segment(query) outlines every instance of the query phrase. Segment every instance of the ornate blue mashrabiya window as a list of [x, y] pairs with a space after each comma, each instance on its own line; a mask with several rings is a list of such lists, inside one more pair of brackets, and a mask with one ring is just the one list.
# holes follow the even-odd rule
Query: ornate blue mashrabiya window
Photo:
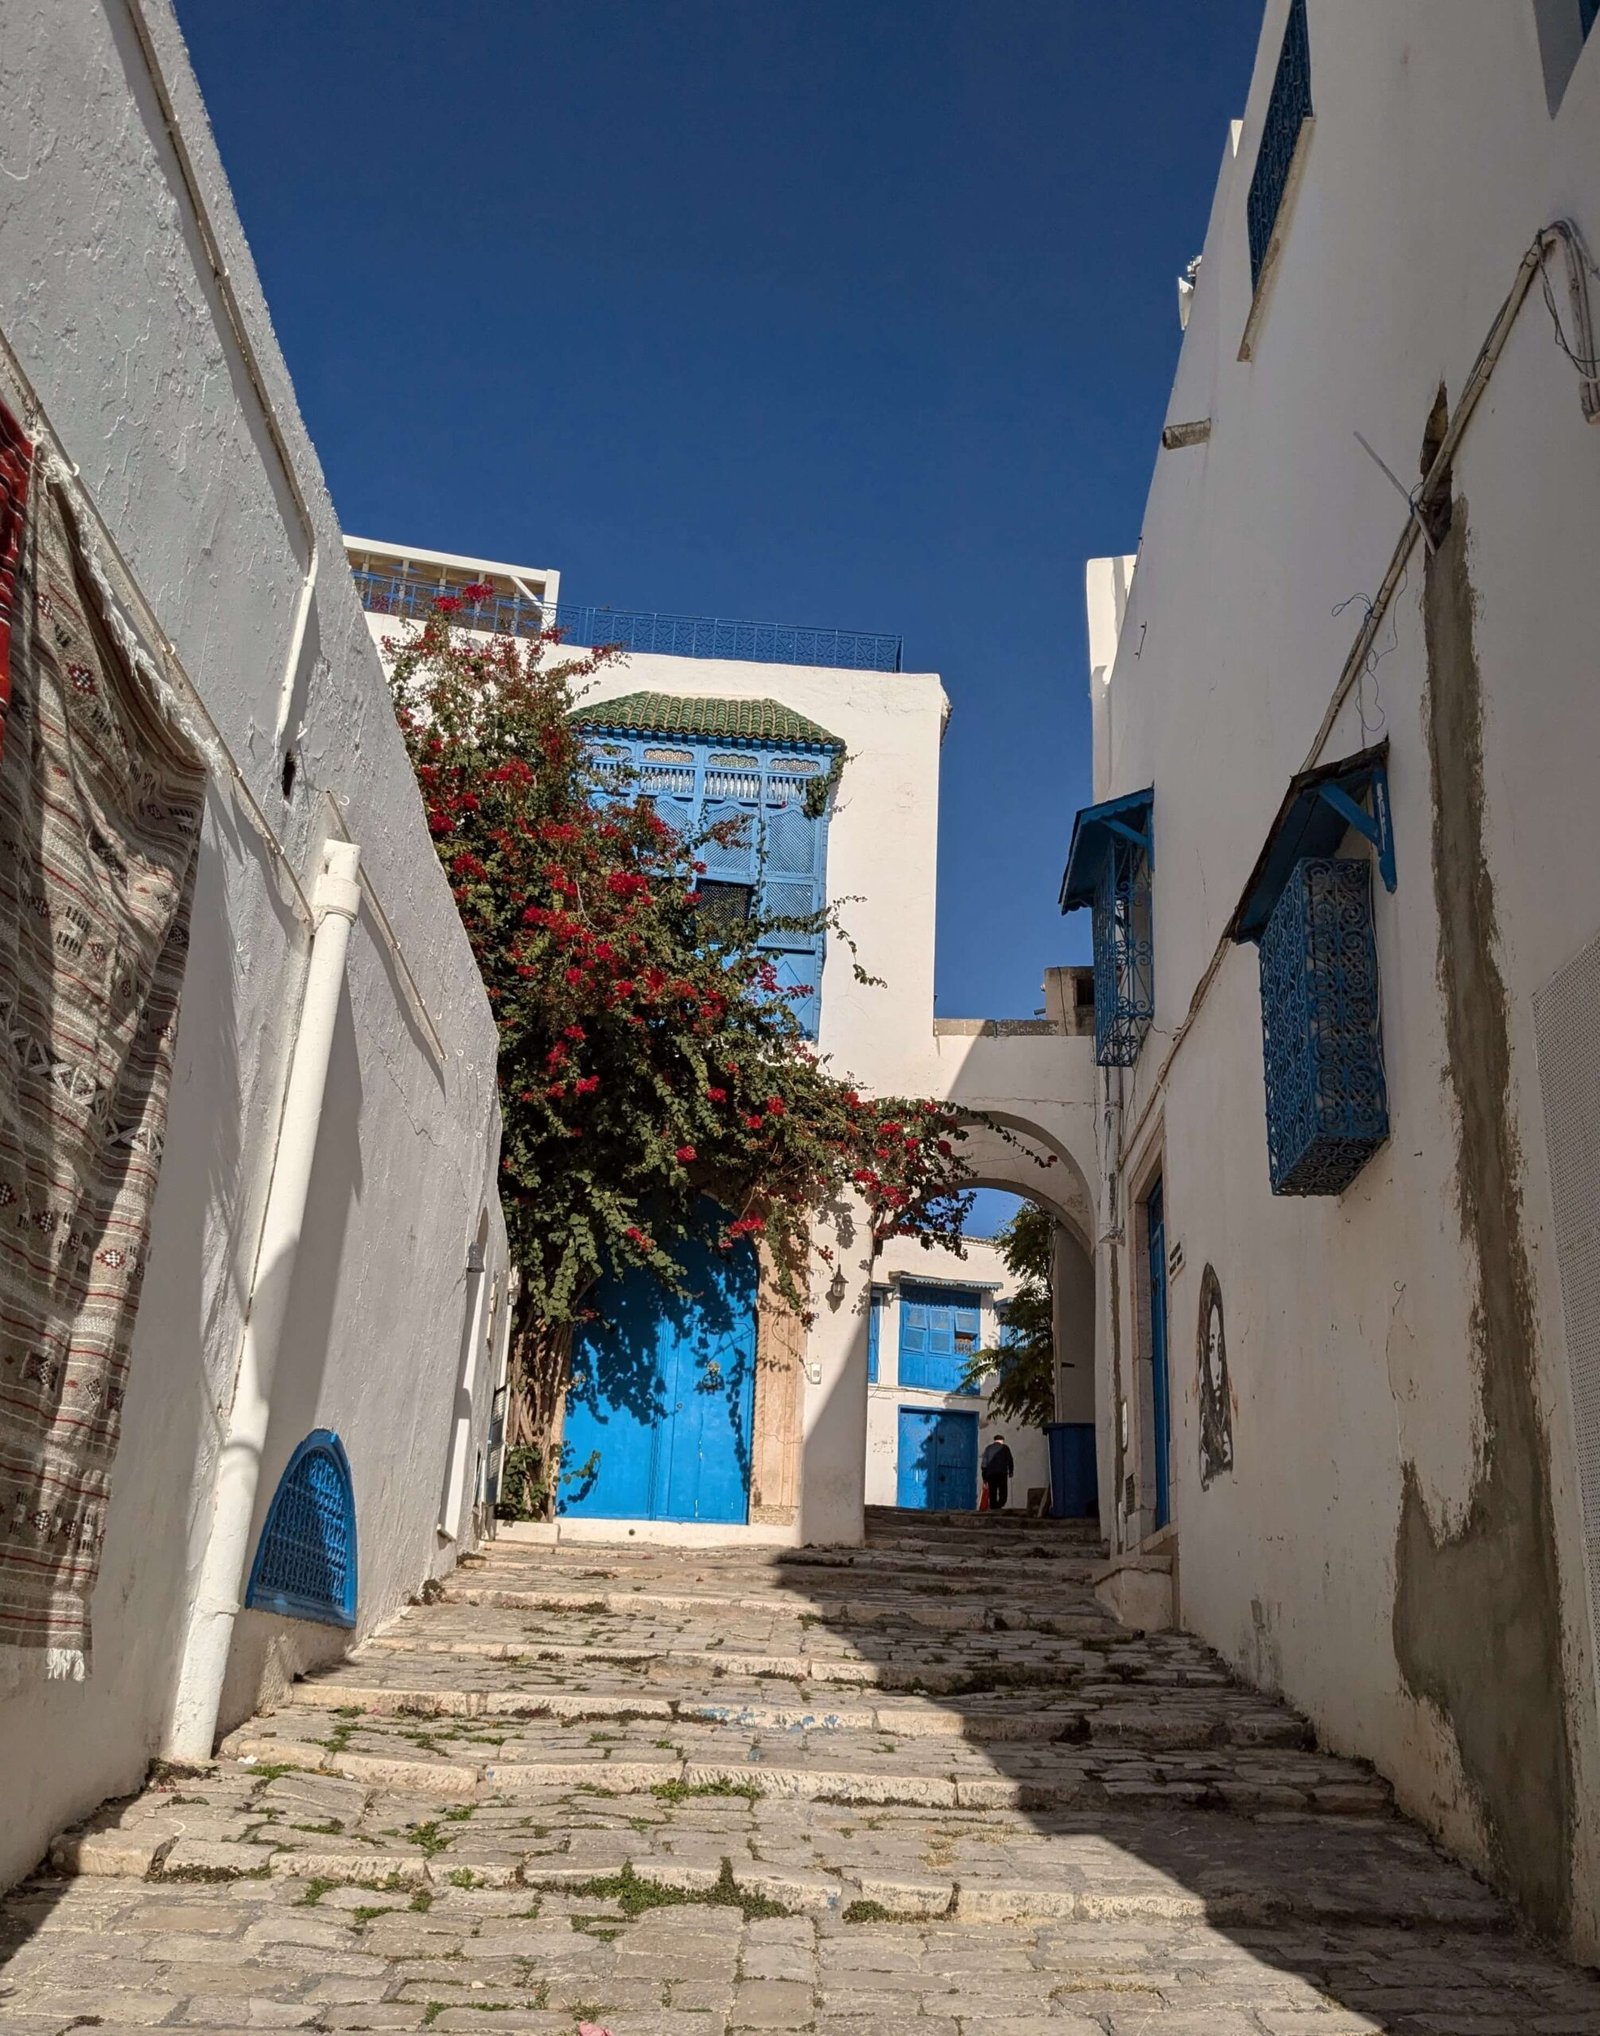
[[[659, 815], [683, 834], [730, 822], [727, 841], [709, 843], [701, 853], [707, 867], [698, 889], [708, 925], [741, 923], [757, 912], [771, 919], [803, 920], [825, 907], [830, 777], [843, 745], [826, 730], [774, 702], [684, 698], [642, 694], [599, 703], [578, 715], [603, 763], [613, 763], [628, 792], [649, 797]], [[808, 1039], [817, 1038], [825, 941], [823, 932], [776, 927], [759, 943], [774, 965], [781, 991]]]
[[356, 1521], [350, 1468], [343, 1445], [333, 1431], [317, 1430], [298, 1445], [278, 1484], [257, 1548], [245, 1597], [246, 1607], [349, 1628], [355, 1626], [358, 1576]]
[[1313, 114], [1305, 0], [1292, 0], [1247, 200], [1246, 213], [1253, 288], [1258, 283], [1269, 252], [1304, 122]]
[[1380, 986], [1373, 916], [1373, 861], [1335, 854], [1351, 828], [1373, 843], [1378, 874], [1391, 893], [1396, 883], [1384, 745], [1295, 778], [1229, 930], [1235, 940], [1255, 942], [1259, 949], [1268, 1156], [1272, 1192], [1282, 1195], [1337, 1195], [1347, 1187], [1390, 1133], [1383, 1057]]
[[1088, 906], [1092, 913], [1094, 970], [1096, 1061], [1102, 1066], [1132, 1066], [1154, 1017], [1152, 887], [1154, 852], [1152, 823], [1153, 789], [1147, 788], [1078, 811], [1060, 896], [1063, 913]]

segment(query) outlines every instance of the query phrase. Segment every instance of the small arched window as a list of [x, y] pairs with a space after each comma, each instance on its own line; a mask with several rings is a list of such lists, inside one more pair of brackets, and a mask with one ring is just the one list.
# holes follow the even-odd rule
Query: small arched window
[[297, 1447], [280, 1480], [259, 1541], [245, 1599], [246, 1607], [351, 1628], [355, 1623], [357, 1595], [357, 1534], [350, 1467], [341, 1441], [331, 1430], [312, 1431]]

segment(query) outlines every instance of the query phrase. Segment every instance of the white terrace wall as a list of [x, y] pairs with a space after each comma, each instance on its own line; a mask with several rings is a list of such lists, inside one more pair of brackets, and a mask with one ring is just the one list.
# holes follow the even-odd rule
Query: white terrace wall
[[[1552, 116], [1533, 0], [1308, 0], [1313, 126], [1303, 141], [1303, 176], [1279, 219], [1281, 249], [1253, 314], [1244, 209], [1289, 2], [1270, 0], [1247, 105], [1225, 155], [1167, 422], [1209, 424], [1209, 437], [1159, 454], [1131, 588], [1122, 559], [1091, 566], [1097, 799], [1154, 784], [1156, 1018], [1136, 1068], [1103, 1080], [1101, 1461], [1132, 1503], [1105, 1518], [1124, 1547], [1150, 1529], [1149, 1328], [1139, 1197], [1159, 1170], [1175, 1266], [1170, 1285], [1171, 1469], [1183, 1622], [1310, 1714], [1334, 1748], [1372, 1757], [1412, 1809], [1590, 1958], [1600, 1952], [1600, 1750], [1579, 1461], [1594, 1443], [1592, 1255], [1600, 1054], [1593, 989], [1570, 997], [1559, 972], [1592, 966], [1600, 923], [1597, 644], [1600, 640], [1600, 443], [1536, 277], [1455, 453], [1453, 525], [1433, 560], [1417, 540], [1364, 672], [1314, 753], [1329, 761], [1387, 735], [1399, 890], [1374, 889], [1391, 1138], [1340, 1198], [1293, 1201], [1268, 1192], [1257, 955], [1218, 944], [1292, 773], [1304, 766], [1408, 514], [1357, 431], [1412, 488], [1441, 384], [1451, 416], [1535, 234], [1564, 215], [1600, 247], [1600, 36], [1582, 53]], [[1234, 1465], [1202, 1486], [1197, 1413], [1199, 1289], [1210, 1264], [1223, 1295]], [[1566, 1006], [1564, 1055], [1540, 1057], [1539, 1012]], [[1592, 1159], [1556, 1193], [1547, 1136]], [[1567, 272], [1558, 251], [1548, 265], [1552, 300], [1574, 340]], [[1572, 1255], [1565, 1323], [1557, 1236]]]
[[[31, 1867], [56, 1829], [106, 1796], [133, 1788], [165, 1737], [229, 1399], [309, 940], [276, 857], [308, 886], [329, 835], [358, 841], [369, 888], [352, 941], [251, 1542], [291, 1449], [314, 1426], [337, 1430], [353, 1462], [361, 1553], [359, 1631], [389, 1615], [459, 1544], [437, 1533], [456, 1414], [468, 1419], [467, 1474], [452, 1532], [471, 1535], [473, 1478], [495, 1366], [475, 1363], [470, 1410], [457, 1407], [474, 1314], [486, 1334], [488, 1294], [505, 1290], [492, 1021], [429, 840], [314, 452], [307, 440], [174, 21], [162, 0], [13, 0], [0, 79], [0, 272], [8, 278], [3, 333], [277, 841], [265, 840], [239, 784], [216, 772], [208, 804], [168, 1138], [95, 1617], [95, 1670], [85, 1683], [39, 1683], [0, 1695], [0, 1883]], [[338, 1630], [247, 1613], [238, 1624], [222, 1723], [236, 1719], [301, 1664], [346, 1644]], [[236, 296], [245, 342], [233, 331], [137, 27], [142, 18], [160, 56], [183, 146]], [[485, 1273], [468, 1275], [469, 1246], [482, 1240]], [[289, 797], [282, 776], [290, 747], [297, 767]]]

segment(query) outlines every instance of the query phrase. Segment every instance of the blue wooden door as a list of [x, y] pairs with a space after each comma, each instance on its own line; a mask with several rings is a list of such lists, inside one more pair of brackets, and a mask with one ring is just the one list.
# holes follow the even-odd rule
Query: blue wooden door
[[603, 1283], [594, 1296], [595, 1317], [575, 1333], [565, 1427], [564, 1481], [558, 1505], [561, 1514], [589, 1518], [738, 1522], [747, 1520], [756, 1343], [757, 1262], [747, 1243], [725, 1255], [691, 1243], [680, 1253], [687, 1294], [673, 1295], [642, 1269]]
[[978, 1414], [945, 1410], [903, 1407], [899, 1411], [897, 1470], [897, 1505], [907, 1508], [941, 1510], [970, 1510], [976, 1506]]
[[1167, 1273], [1162, 1186], [1159, 1180], [1148, 1196], [1146, 1205], [1148, 1241], [1151, 1332], [1153, 1428], [1156, 1493], [1155, 1525], [1159, 1529], [1168, 1523], [1170, 1516], [1170, 1407], [1167, 1338]]

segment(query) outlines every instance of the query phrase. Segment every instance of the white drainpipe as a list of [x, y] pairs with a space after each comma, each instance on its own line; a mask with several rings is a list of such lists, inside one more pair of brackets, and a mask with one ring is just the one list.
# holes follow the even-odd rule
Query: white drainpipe
[[329, 842], [314, 897], [315, 931], [247, 1308], [233, 1403], [218, 1465], [210, 1530], [190, 1617], [166, 1750], [168, 1759], [197, 1764], [211, 1758], [235, 1618], [241, 1607], [261, 1465], [269, 1428], [272, 1387], [307, 1201], [350, 933], [360, 907], [359, 851], [353, 843]]

